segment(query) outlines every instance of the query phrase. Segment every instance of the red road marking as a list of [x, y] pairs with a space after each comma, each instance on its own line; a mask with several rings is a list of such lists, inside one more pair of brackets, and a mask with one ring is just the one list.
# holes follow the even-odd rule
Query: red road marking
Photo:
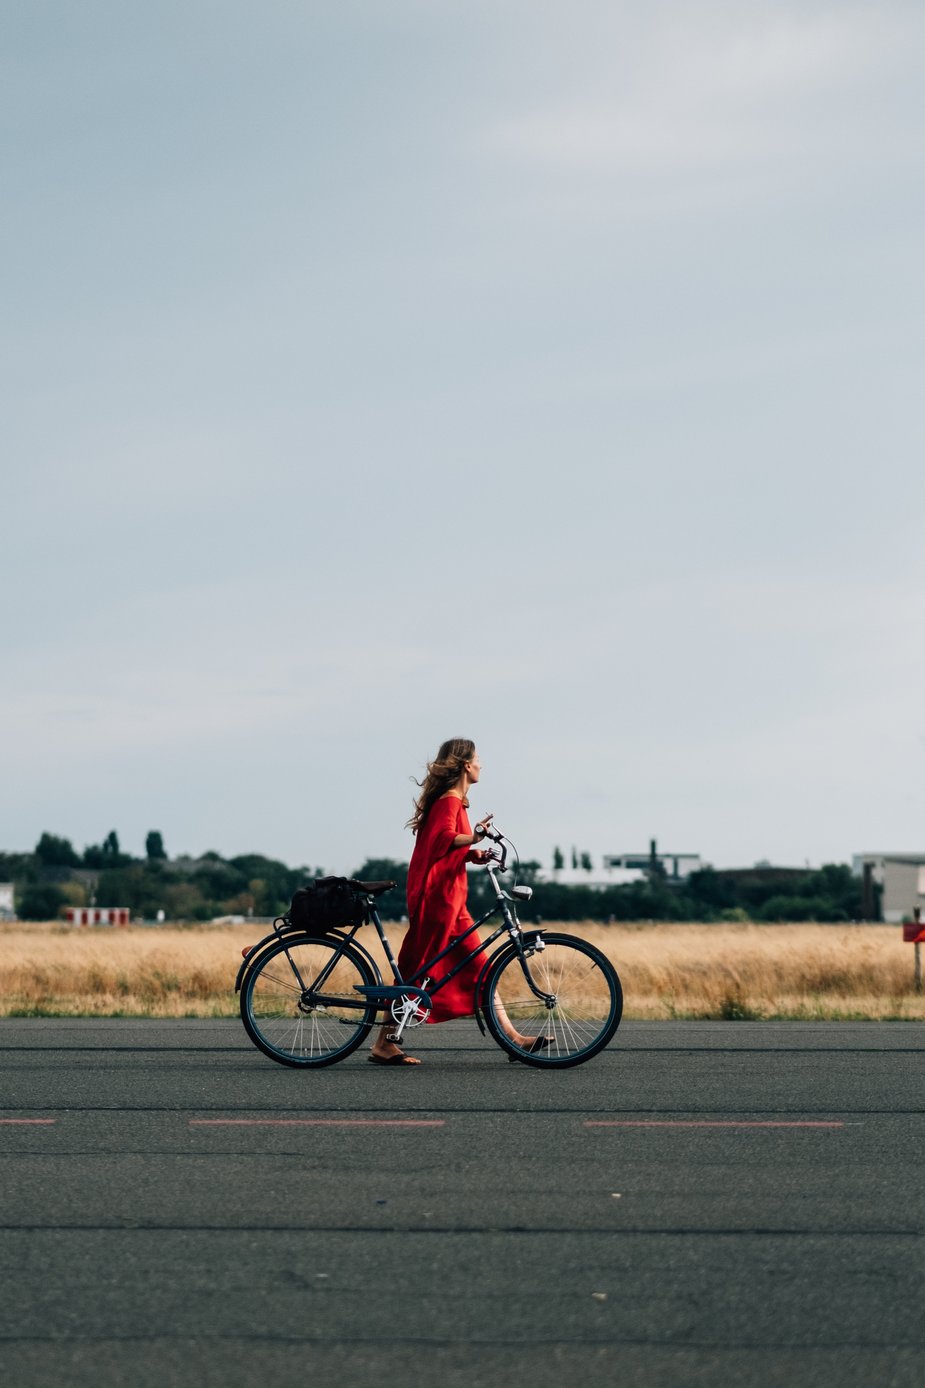
[[444, 1126], [444, 1120], [412, 1120], [344, 1119], [190, 1119], [188, 1125], [203, 1126], [400, 1126], [429, 1127]]
[[778, 1128], [821, 1129], [843, 1128], [845, 1123], [838, 1121], [723, 1120], [719, 1121], [707, 1120], [589, 1120], [584, 1123], [585, 1127], [674, 1128]]
[[57, 1121], [53, 1118], [0, 1118], [0, 1124], [14, 1125], [52, 1125]]

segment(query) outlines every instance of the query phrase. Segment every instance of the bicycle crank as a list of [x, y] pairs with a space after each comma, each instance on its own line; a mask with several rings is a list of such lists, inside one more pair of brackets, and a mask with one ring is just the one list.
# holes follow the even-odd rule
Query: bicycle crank
[[414, 1028], [426, 1022], [430, 1015], [431, 1009], [425, 1006], [416, 998], [403, 995], [402, 997], [394, 999], [390, 1009], [392, 1017], [398, 1025], [398, 1031], [402, 1031], [406, 1028]]

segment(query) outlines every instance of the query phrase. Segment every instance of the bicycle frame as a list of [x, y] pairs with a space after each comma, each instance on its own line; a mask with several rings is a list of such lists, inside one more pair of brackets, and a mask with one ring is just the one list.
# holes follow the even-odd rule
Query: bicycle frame
[[[327, 1066], [355, 1052], [378, 1020], [388, 1041], [402, 1043], [404, 1031], [434, 1018], [435, 996], [465, 968], [464, 995], [483, 1035], [488, 1034], [512, 1060], [539, 1067], [567, 1068], [593, 1058], [609, 1043], [619, 1026], [624, 1001], [619, 976], [607, 954], [586, 940], [538, 927], [522, 930], [515, 905], [533, 896], [530, 887], [514, 885], [505, 892], [498, 879], [507, 869], [507, 850], [515, 847], [500, 830], [482, 824], [483, 834], [499, 851], [474, 856], [486, 866], [495, 902], [474, 921], [470, 916], [454, 935], [405, 980], [377, 909], [378, 896], [395, 883], [350, 880], [354, 905], [343, 911], [349, 921], [329, 927], [294, 926], [288, 914], [275, 919], [272, 932], [246, 951], [236, 981], [243, 1024], [251, 1041], [274, 1061], [298, 1067]], [[388, 964], [387, 969], [358, 938], [361, 925], [372, 924]], [[448, 972], [435, 980], [434, 971], [446, 967]], [[487, 927], [485, 941], [476, 932]]]
[[[364, 997], [356, 999], [338, 998], [338, 1006], [366, 1011], [372, 1002], [378, 1002], [376, 1011], [389, 1010], [394, 996], [400, 996], [399, 989], [406, 988], [423, 995], [427, 1002], [481, 952], [487, 950], [506, 932], [517, 949], [526, 984], [538, 999], [546, 1001], [549, 996], [537, 988], [527, 968], [523, 933], [508, 896], [497, 880], [498, 868], [489, 863], [486, 870], [496, 893], [496, 902], [447, 946], [432, 957], [409, 979], [403, 979], [372, 896], [366, 898], [369, 915], [389, 963], [396, 993], [380, 1001]], [[455, 967], [433, 984], [429, 977], [430, 971], [470, 936], [501, 910], [502, 921], [486, 940], [473, 947]], [[249, 951], [238, 971], [235, 991], [240, 991], [247, 969], [258, 958], [264, 944], [286, 939], [286, 935], [294, 932], [279, 930], [274, 924], [274, 930]], [[336, 950], [318, 978], [312, 980], [311, 989], [307, 988], [294, 959], [286, 949], [286, 954], [302, 992], [318, 993], [342, 954], [341, 950]], [[347, 932], [335, 928], [324, 933], [360, 950], [378, 975], [379, 971], [371, 955], [355, 938], [360, 926], [358, 922]], [[478, 1003], [483, 977], [497, 955], [497, 951], [486, 960], [476, 985], [474, 999], [476, 1020], [483, 1034], [485, 1030]], [[541, 937], [541, 931], [532, 931], [527, 938], [531, 944]]]

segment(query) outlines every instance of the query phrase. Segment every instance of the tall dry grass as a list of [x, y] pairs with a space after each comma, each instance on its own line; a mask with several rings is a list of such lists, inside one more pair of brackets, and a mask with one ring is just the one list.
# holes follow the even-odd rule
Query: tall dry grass
[[618, 967], [627, 1001], [626, 1016], [649, 1019], [688, 1017], [707, 1019], [925, 1019], [925, 995], [913, 992], [913, 947], [903, 943], [900, 926], [791, 924], [763, 925], [649, 924], [611, 927], [588, 925], [580, 933], [606, 953]]
[[[624, 986], [627, 1017], [650, 1019], [678, 1018], [925, 1019], [925, 996], [913, 992], [913, 948], [902, 943], [899, 927], [874, 926], [649, 924], [604, 926], [568, 924], [543, 928], [581, 935], [601, 948], [616, 964]], [[257, 942], [262, 928], [217, 926], [105, 929], [48, 925], [0, 925], [0, 1016], [44, 1016], [230, 1017], [238, 1013], [234, 982], [243, 946]], [[386, 965], [372, 929], [360, 933], [374, 956]], [[396, 950], [403, 932], [397, 926], [388, 931]]]

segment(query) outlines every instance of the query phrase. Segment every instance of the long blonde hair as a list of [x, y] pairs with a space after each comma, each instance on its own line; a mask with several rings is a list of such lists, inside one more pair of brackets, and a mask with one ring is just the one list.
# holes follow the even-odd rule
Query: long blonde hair
[[436, 758], [427, 764], [426, 775], [422, 782], [414, 781], [422, 790], [416, 802], [413, 816], [407, 823], [414, 834], [418, 832], [434, 802], [457, 784], [463, 774], [466, 764], [473, 760], [476, 748], [472, 740], [454, 737], [441, 744]]

